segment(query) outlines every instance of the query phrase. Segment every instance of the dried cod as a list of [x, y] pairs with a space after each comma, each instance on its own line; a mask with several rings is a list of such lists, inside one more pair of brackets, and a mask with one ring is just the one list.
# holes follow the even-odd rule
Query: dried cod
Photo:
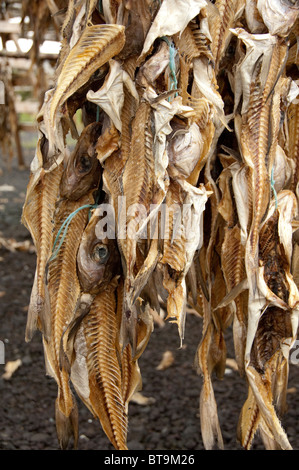
[[[23, 222], [31, 233], [37, 253], [37, 265], [28, 314], [26, 340], [30, 340], [36, 327], [41, 330], [48, 373], [57, 382], [56, 425], [60, 446], [66, 448], [71, 438], [78, 439], [78, 413], [71, 383], [80, 399], [100, 422], [109, 440], [116, 449], [127, 449], [129, 402], [143, 385], [138, 361], [147, 346], [161, 311], [167, 321], [175, 323], [182, 347], [190, 307], [199, 314], [199, 335], [195, 366], [203, 381], [199, 402], [202, 436], [205, 448], [224, 447], [212, 375], [225, 379], [227, 329], [232, 328], [236, 363], [248, 393], [235, 428], [243, 448], [250, 449], [258, 431], [267, 449], [291, 449], [290, 442], [280, 419], [286, 408], [290, 351], [297, 337], [299, 292], [298, 185], [298, 2], [294, 0], [215, 0], [161, 1], [139, 0], [104, 0], [100, 2], [69, 2], [63, 18], [59, 18], [62, 41], [55, 76], [56, 85], [46, 92], [43, 105], [37, 118], [39, 134], [23, 211]], [[83, 130], [79, 136], [74, 117], [78, 110], [82, 111]], [[65, 143], [69, 132], [77, 141], [70, 152]]]

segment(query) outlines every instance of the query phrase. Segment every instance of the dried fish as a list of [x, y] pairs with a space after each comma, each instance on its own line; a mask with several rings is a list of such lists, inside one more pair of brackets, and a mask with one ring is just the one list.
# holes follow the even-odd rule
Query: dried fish
[[[60, 348], [64, 330], [72, 319], [75, 311], [75, 306], [80, 294], [80, 285], [77, 275], [76, 258], [81, 236], [87, 222], [88, 208], [80, 210], [72, 219], [66, 234], [62, 234], [63, 242], [57, 255], [48, 261], [46, 287], [49, 297], [49, 311], [45, 312], [48, 324], [49, 334], [43, 337], [43, 342], [47, 368], [47, 373], [56, 380], [58, 388], [58, 396], [56, 402], [56, 423], [59, 442], [62, 448], [66, 448], [71, 435], [74, 435], [75, 445], [78, 437], [77, 424], [77, 412], [75, 400], [70, 388], [68, 371], [60, 367]], [[55, 234], [59, 235], [59, 230], [68, 215], [72, 214], [79, 208], [93, 202], [92, 193], [76, 201], [61, 200], [55, 218]]]
[[[61, 48], [55, 73], [55, 85], [47, 91], [37, 119], [39, 135], [23, 210], [23, 221], [31, 234], [38, 256], [28, 315], [25, 339], [29, 340], [37, 327], [42, 333], [47, 371], [57, 382], [56, 427], [61, 447], [66, 448], [72, 436], [76, 447], [78, 438], [78, 420], [76, 402], [71, 390], [70, 381], [81, 400], [100, 422], [111, 444], [117, 449], [127, 450], [128, 405], [142, 386], [139, 360], [148, 345], [155, 321], [175, 323], [181, 347], [185, 333], [186, 313], [192, 308], [197, 314], [202, 330], [195, 358], [195, 367], [202, 378], [199, 405], [203, 443], [206, 449], [224, 446], [213, 386], [213, 375], [225, 379], [226, 355], [226, 330], [232, 326], [235, 360], [248, 394], [240, 414], [236, 435], [244, 448], [250, 449], [258, 431], [266, 449], [290, 449], [291, 445], [280, 418], [286, 410], [289, 354], [297, 337], [299, 321], [298, 150], [298, 20], [298, 0], [162, 0], [90, 0], [68, 3], [61, 13]], [[78, 141], [71, 152], [66, 145], [68, 133]], [[78, 136], [77, 112], [82, 114], [83, 131]], [[51, 12], [57, 7], [50, 1]]]
[[290, 1], [286, 0], [257, 0], [257, 8], [261, 16], [271, 35], [287, 36], [295, 22], [298, 17], [299, 11], [299, 5], [295, 2]]
[[117, 247], [116, 240], [107, 236], [103, 239], [101, 223], [102, 217], [100, 209], [94, 209], [93, 213], [83, 233], [78, 251], [77, 258], [78, 276], [82, 290], [86, 293], [95, 294], [107, 287], [119, 269], [120, 265], [120, 258]]
[[[28, 311], [28, 316], [25, 335], [26, 341], [30, 341], [37, 326], [37, 322], [39, 322], [39, 329], [44, 330], [43, 317], [44, 305], [46, 301], [45, 296], [45, 284], [46, 264], [50, 256], [54, 240], [53, 235], [53, 219], [55, 210], [55, 206], [59, 193], [59, 186], [62, 174], [62, 163], [49, 173], [42, 169], [38, 182], [31, 188], [29, 183], [27, 196], [24, 204], [22, 216], [23, 224], [27, 227], [30, 232], [37, 252], [36, 271]], [[31, 181], [34, 177], [31, 174]]]
[[94, 26], [87, 26], [78, 42], [71, 50], [62, 68], [58, 78], [56, 87], [51, 101], [50, 114], [50, 122], [55, 128], [55, 116], [58, 106], [60, 106], [76, 91], [86, 82], [95, 71], [120, 52], [124, 44], [124, 27], [116, 25], [96, 25]]
[[133, 82], [117, 61], [111, 59], [109, 62], [110, 66], [110, 71], [102, 87], [97, 92], [89, 91], [86, 96], [88, 100], [98, 105], [107, 113], [115, 126], [121, 133], [122, 130], [121, 117], [121, 113], [124, 103], [124, 90], [123, 92], [124, 85], [128, 89], [138, 102], [138, 95]]
[[206, 6], [207, 2], [204, 0], [189, 0], [185, 1], [179, 0], [164, 0], [156, 15], [145, 39], [142, 51], [140, 55], [140, 60], [148, 53], [156, 38], [164, 36], [170, 36], [184, 30], [190, 21]]
[[68, 158], [62, 177], [60, 185], [60, 195], [70, 200], [77, 200], [92, 189], [96, 189], [98, 187], [101, 175], [101, 167], [97, 158], [96, 147], [97, 143], [102, 131], [102, 125], [99, 123], [92, 123], [83, 129], [73, 152]]
[[[89, 312], [84, 318], [78, 331], [75, 346], [77, 356], [72, 368], [72, 381], [83, 401], [94, 415], [100, 420], [103, 429], [116, 449], [121, 450], [127, 449], [126, 443], [127, 425], [127, 416], [124, 402], [122, 398], [122, 384], [121, 367], [118, 357], [116, 303], [116, 293], [117, 281], [115, 281], [97, 295], [91, 305]], [[85, 375], [80, 378], [82, 361], [84, 363]]]
[[214, 58], [216, 75], [218, 74], [221, 62], [230, 41], [232, 34], [231, 28], [235, 27], [245, 8], [245, 0], [235, 0], [231, 1], [227, 0], [216, 0], [215, 5], [219, 11], [219, 15], [215, 15], [215, 19], [210, 26], [210, 29], [212, 37], [211, 47]]

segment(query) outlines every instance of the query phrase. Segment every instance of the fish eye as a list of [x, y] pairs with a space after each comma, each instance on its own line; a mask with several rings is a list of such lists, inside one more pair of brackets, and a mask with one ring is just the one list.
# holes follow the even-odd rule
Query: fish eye
[[92, 163], [91, 158], [87, 155], [81, 155], [79, 161], [78, 169], [80, 173], [86, 173], [91, 169]]
[[107, 246], [100, 243], [96, 245], [93, 250], [92, 255], [93, 260], [99, 263], [103, 263], [108, 259], [109, 253]]

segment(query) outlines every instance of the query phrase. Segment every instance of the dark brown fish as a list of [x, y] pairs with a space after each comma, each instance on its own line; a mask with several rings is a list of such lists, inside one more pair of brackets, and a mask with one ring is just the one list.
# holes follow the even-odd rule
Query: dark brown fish
[[94, 122], [86, 127], [82, 132], [79, 138], [75, 148], [68, 160], [60, 185], [61, 196], [71, 200], [77, 200], [93, 188], [97, 188], [101, 175], [101, 167], [96, 154], [96, 144], [102, 130], [102, 123]]

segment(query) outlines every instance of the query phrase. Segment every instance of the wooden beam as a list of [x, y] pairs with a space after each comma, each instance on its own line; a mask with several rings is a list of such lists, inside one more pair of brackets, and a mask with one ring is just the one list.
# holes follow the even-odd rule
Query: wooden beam
[[1, 20], [0, 21], [0, 33], [19, 34], [21, 33], [21, 28], [20, 24], [16, 23], [11, 23], [7, 21]]
[[[24, 52], [20, 52], [8, 51], [4, 49], [0, 50], [0, 57], [15, 58], [19, 59], [21, 58], [30, 59], [29, 54]], [[57, 54], [47, 54], [43, 53], [39, 55], [39, 58], [42, 60], [56, 61], [58, 56]]]
[[16, 100], [15, 105], [16, 111], [17, 113], [21, 113], [32, 114], [34, 117], [38, 112], [40, 107], [38, 103], [37, 102], [27, 101], [20, 101]]

